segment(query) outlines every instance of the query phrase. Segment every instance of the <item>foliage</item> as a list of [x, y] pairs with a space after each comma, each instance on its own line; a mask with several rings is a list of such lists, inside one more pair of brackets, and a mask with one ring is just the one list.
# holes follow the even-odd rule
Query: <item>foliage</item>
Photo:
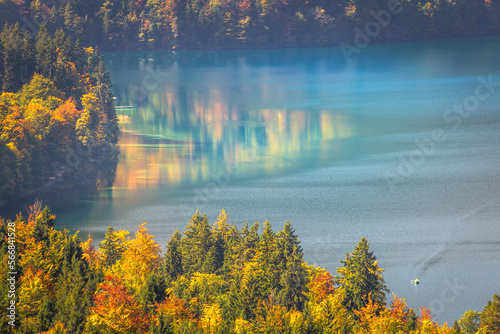
[[148, 326], [149, 320], [146, 314], [134, 297], [120, 280], [116, 276], [109, 275], [105, 277], [105, 282], [99, 284], [97, 293], [94, 297], [94, 305], [91, 309], [90, 317], [87, 324], [90, 331], [110, 333], [133, 333], [144, 332]]
[[52, 36], [45, 25], [39, 31], [34, 41], [28, 31], [22, 32], [19, 24], [10, 25], [6, 24], [0, 35], [0, 80], [3, 92], [0, 96], [0, 176], [0, 201], [9, 201], [27, 194], [30, 191], [54, 185], [58, 182], [69, 185], [81, 183], [96, 187], [111, 182], [104, 175], [113, 174], [107, 171], [113, 171], [118, 152], [116, 145], [118, 133], [117, 119], [111, 96], [109, 75], [105, 69], [99, 52], [92, 49], [84, 50], [62, 30], [57, 30]]
[[[289, 0], [237, 0], [233, 1], [215, 0], [206, 1], [194, 0], [128, 0], [116, 1], [94, 0], [90, 1], [76, 0], [67, 2], [21, 1], [8, 0], [0, 2], [0, 24], [19, 22], [28, 28], [28, 32], [36, 30], [54, 32], [59, 29], [79, 40], [85, 45], [96, 45], [108, 49], [191, 48], [280, 47], [337, 45], [343, 42], [353, 41], [358, 32], [355, 28], [363, 28], [367, 22], [382, 22], [380, 32], [374, 37], [381, 41], [402, 41], [428, 38], [496, 34], [500, 32], [499, 20], [500, 8], [497, 1], [400, 1], [392, 13], [387, 2], [362, 0], [315, 1]], [[62, 82], [69, 82], [75, 79], [71, 66], [72, 60], [66, 57], [66, 48], [58, 52], [45, 42], [38, 48], [37, 60], [46, 59], [36, 66], [36, 71], [45, 76], [56, 73]], [[33, 67], [29, 63], [18, 61], [9, 63], [5, 70], [4, 87], [16, 89], [17, 82], [10, 80], [10, 72]], [[20, 44], [29, 36], [10, 31], [3, 37], [14, 41], [5, 47], [7, 56], [12, 59], [17, 56], [11, 44]], [[25, 52], [19, 51], [27, 59], [31, 59], [30, 52]], [[49, 63], [63, 62], [52, 70]], [[385, 24], [386, 16], [384, 10], [391, 16]]]
[[481, 320], [481, 328], [484, 333], [496, 333], [500, 332], [500, 295], [493, 295], [492, 301], [488, 301], [487, 305], [485, 307], [480, 316]]
[[[18, 319], [13, 333], [292, 333], [497, 333], [499, 296], [495, 295], [482, 312], [468, 311], [450, 328], [445, 324], [440, 326], [432, 319], [431, 310], [421, 307], [420, 316], [395, 294], [389, 303], [385, 299], [382, 273], [364, 237], [347, 257], [335, 278], [325, 270], [304, 263], [299, 241], [288, 221], [280, 232], [274, 232], [269, 222], [265, 222], [263, 232], [245, 225], [239, 228], [230, 223], [224, 210], [212, 226], [206, 216], [197, 212], [190, 221], [184, 236], [177, 232], [172, 236], [162, 262], [159, 246], [142, 223], [132, 238], [125, 231], [108, 228], [105, 238], [96, 250], [91, 236], [83, 243], [77, 235], [55, 229], [56, 217], [38, 202], [29, 208], [27, 220], [19, 215], [15, 222], [0, 220], [0, 255], [3, 277], [7, 276], [7, 226], [16, 227], [17, 301]], [[218, 241], [224, 266], [206, 273], [204, 264], [211, 249]], [[6, 317], [7, 293], [2, 293], [0, 315]], [[205, 255], [205, 261], [195, 261], [189, 253]], [[8, 287], [6, 278], [0, 282], [0, 292], [6, 292]], [[184, 263], [190, 264], [187, 272], [183, 272]], [[353, 277], [365, 283], [356, 285]], [[2, 333], [8, 329], [2, 324]]]
[[481, 322], [480, 312], [479, 312], [472, 310], [467, 310], [462, 316], [459, 321], [460, 333], [465, 334], [475, 334], [479, 329]]
[[366, 238], [362, 238], [352, 253], [347, 253], [345, 260], [339, 261], [344, 265], [336, 271], [340, 274], [336, 278], [337, 284], [345, 289], [346, 295], [343, 304], [350, 310], [360, 310], [371, 301], [382, 306], [385, 302], [385, 292], [388, 292], [383, 278], [381, 274], [383, 271], [378, 265], [376, 258], [369, 250], [369, 245]]

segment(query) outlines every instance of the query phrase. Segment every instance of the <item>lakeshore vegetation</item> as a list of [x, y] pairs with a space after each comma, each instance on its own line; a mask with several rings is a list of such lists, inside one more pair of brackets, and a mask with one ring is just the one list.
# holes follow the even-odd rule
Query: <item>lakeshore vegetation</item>
[[[105, 239], [96, 245], [90, 235], [85, 242], [78, 235], [55, 229], [55, 216], [38, 202], [29, 208], [26, 219], [19, 214], [15, 221], [0, 220], [0, 258], [2, 262], [0, 288], [0, 317], [7, 320], [9, 282], [5, 279], [11, 270], [17, 272], [15, 287], [15, 328], [3, 320], [0, 324], [0, 332], [29, 333], [451, 333], [498, 333], [500, 329], [500, 296], [495, 295], [482, 312], [468, 311], [450, 327], [446, 324], [440, 326], [432, 320], [431, 310], [421, 307], [418, 312], [408, 307], [404, 299], [389, 295], [377, 260], [364, 237], [342, 261], [335, 274], [305, 262], [298, 237], [288, 222], [276, 233], [270, 223], [236, 226], [230, 223], [228, 215], [222, 210], [216, 222], [211, 224], [206, 216], [196, 211], [183, 233], [175, 231], [163, 252], [143, 223], [132, 237], [127, 231], [108, 228]], [[9, 268], [8, 228], [15, 225], [15, 268]]]
[[0, 201], [6, 202], [23, 196], [33, 189], [46, 188], [55, 184], [61, 185], [88, 184], [99, 187], [105, 186], [112, 181], [118, 154], [117, 141], [119, 133], [117, 118], [110, 89], [111, 82], [104, 66], [100, 52], [92, 47], [84, 48], [61, 30], [57, 30], [52, 36], [44, 27], [34, 39], [17, 24], [6, 25], [0, 35], [0, 86], [2, 90], [0, 98]]
[[[127, 49], [132, 50], [157, 48], [223, 48], [325, 46], [338, 45], [342, 42], [352, 44], [357, 35], [363, 32], [379, 41], [402, 41], [460, 36], [490, 35], [499, 33], [500, 1], [496, 0], [343, 0], [332, 1], [322, 0], [132, 0], [107, 1], [101, 0], [4, 0], [0, 2], [0, 24], [20, 22], [26, 30], [35, 33], [42, 27], [47, 27], [52, 33], [61, 28], [68, 34], [81, 41], [83, 45], [97, 45], [108, 50]], [[366, 37], [360, 44], [367, 44]]]
[[[500, 295], [495, 295], [481, 312], [468, 311], [451, 326], [436, 324], [428, 308], [410, 309], [402, 298], [390, 294], [375, 256], [364, 238], [348, 253], [335, 273], [308, 264], [304, 258], [298, 237], [288, 222], [277, 233], [269, 223], [235, 226], [223, 210], [213, 225], [203, 214], [195, 213], [183, 233], [175, 232], [163, 252], [143, 223], [134, 234], [109, 227], [104, 240], [97, 245], [90, 235], [83, 241], [78, 233], [55, 229], [56, 217], [38, 202], [29, 208], [25, 218], [20, 213], [14, 221], [0, 220], [0, 318], [0, 333], [465, 333], [500, 333]], [[119, 153], [117, 145], [119, 129], [111, 92], [111, 82], [99, 50], [120, 50], [324, 46], [353, 43], [360, 32], [366, 34], [367, 22], [378, 22], [381, 30], [372, 37], [380, 41], [401, 41], [440, 37], [491, 35], [500, 33], [500, 0], [398, 1], [399, 9], [387, 16], [388, 1], [347, 0], [235, 0], [122, 0], [118, 1], [84, 0], [0, 0], [0, 88], [0, 204], [19, 198], [34, 190], [61, 185], [89, 185], [100, 189], [112, 183]], [[8, 308], [14, 303], [13, 319]]]

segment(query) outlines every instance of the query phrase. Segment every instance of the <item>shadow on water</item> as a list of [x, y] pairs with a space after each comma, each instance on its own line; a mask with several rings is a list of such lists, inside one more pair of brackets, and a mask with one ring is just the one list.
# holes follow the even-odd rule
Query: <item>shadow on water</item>
[[58, 178], [54, 177], [51, 181], [44, 186], [31, 191], [28, 195], [12, 201], [0, 209], [0, 216], [9, 219], [13, 219], [20, 213], [25, 216], [28, 207], [37, 200], [40, 200], [44, 206], [49, 206], [52, 211], [57, 214], [66, 214], [76, 210], [83, 213], [88, 211], [95, 201], [110, 201], [113, 196], [110, 190], [116, 178], [116, 171], [120, 155], [117, 150], [113, 150], [108, 154], [104, 153], [99, 163], [89, 164], [82, 168], [82, 173], [77, 176], [71, 175], [64, 173]]

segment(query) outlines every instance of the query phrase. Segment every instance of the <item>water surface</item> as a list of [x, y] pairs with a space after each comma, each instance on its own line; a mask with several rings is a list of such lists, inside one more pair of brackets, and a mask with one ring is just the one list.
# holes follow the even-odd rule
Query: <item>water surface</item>
[[[406, 300], [411, 307], [431, 306], [438, 322], [451, 322], [469, 309], [481, 310], [494, 293], [500, 293], [500, 145], [500, 87], [480, 88], [480, 77], [500, 81], [499, 38], [481, 38], [376, 46], [363, 49], [349, 64], [338, 49], [309, 49], [132, 53], [111, 53], [104, 56], [114, 84], [113, 90], [119, 105], [131, 105], [134, 109], [118, 111], [123, 134], [120, 140], [122, 155], [113, 187], [101, 196], [51, 200], [58, 226], [102, 238], [108, 225], [133, 231], [144, 221], [158, 242], [164, 246], [175, 229], [182, 231], [196, 209], [207, 213], [212, 222], [223, 207], [235, 223], [270, 220], [277, 231], [288, 220], [293, 224], [302, 242], [306, 260], [334, 272], [340, 261], [364, 235], [379, 259], [389, 289]], [[416, 277], [423, 281], [418, 287], [409, 283]], [[469, 112], [459, 106], [466, 102]], [[474, 99], [477, 88], [481, 99]]]

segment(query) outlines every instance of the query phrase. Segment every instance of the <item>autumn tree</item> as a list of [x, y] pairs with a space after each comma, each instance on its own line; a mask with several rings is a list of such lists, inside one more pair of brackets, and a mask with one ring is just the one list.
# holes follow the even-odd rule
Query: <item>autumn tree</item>
[[487, 304], [481, 313], [481, 328], [483, 332], [489, 334], [496, 333], [500, 332], [500, 295], [494, 295], [492, 300], [487, 302]]
[[135, 234], [135, 238], [127, 240], [124, 250], [121, 257], [111, 269], [111, 271], [119, 275], [127, 286], [137, 293], [145, 286], [148, 277], [159, 270], [161, 262], [160, 253], [161, 249], [159, 245], [154, 241], [154, 237], [147, 232], [146, 223], [143, 223]]
[[134, 297], [120, 279], [112, 275], [107, 275], [104, 282], [99, 284], [97, 292], [94, 296], [94, 306], [90, 308], [90, 315], [86, 327], [86, 331], [93, 333], [128, 333], [133, 334], [146, 332], [149, 324], [149, 318]]
[[481, 313], [473, 310], [467, 310], [461, 317], [458, 323], [459, 323], [460, 331], [461, 334], [475, 334], [478, 332], [481, 322]]
[[175, 333], [178, 332], [179, 325], [186, 324], [193, 324], [195, 316], [189, 308], [187, 303], [182, 299], [173, 297], [169, 297], [164, 299], [161, 303], [157, 303], [156, 306], [150, 330], [155, 334]]
[[312, 278], [310, 278], [307, 286], [308, 288], [307, 294], [309, 301], [316, 303], [323, 301], [328, 296], [333, 294], [335, 290], [334, 285], [333, 278], [332, 274], [326, 271], [320, 271], [312, 273]]
[[352, 333], [355, 325], [355, 320], [354, 316], [343, 304], [346, 295], [345, 290], [341, 287], [333, 294], [328, 294], [323, 300], [309, 301], [308, 306], [308, 310], [310, 314], [312, 324], [315, 331], [319, 333]]

